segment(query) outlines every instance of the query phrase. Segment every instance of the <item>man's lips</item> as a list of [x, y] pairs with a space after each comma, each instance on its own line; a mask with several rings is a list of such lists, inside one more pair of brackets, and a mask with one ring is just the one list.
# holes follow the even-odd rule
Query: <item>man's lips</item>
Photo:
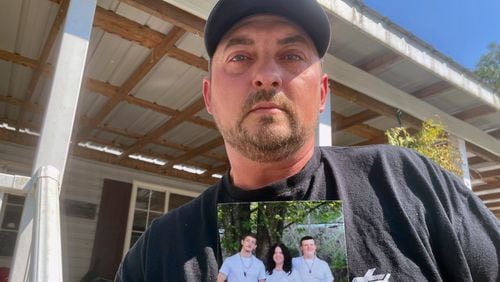
[[259, 103], [253, 107], [252, 108], [249, 112], [250, 113], [270, 114], [276, 113], [283, 112], [283, 109], [276, 104], [272, 103]]

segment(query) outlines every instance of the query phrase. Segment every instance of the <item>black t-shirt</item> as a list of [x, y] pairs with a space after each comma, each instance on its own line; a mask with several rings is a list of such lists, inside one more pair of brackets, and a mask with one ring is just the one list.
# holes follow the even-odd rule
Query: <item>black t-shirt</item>
[[219, 183], [209, 188], [195, 200], [158, 218], [131, 249], [122, 263], [116, 277], [115, 281], [215, 281], [221, 261], [217, 236], [216, 210], [217, 203], [232, 202], [297, 200], [343, 200], [349, 275], [350, 280], [364, 276], [368, 273], [379, 274], [390, 274], [390, 281], [499, 281], [500, 235], [500, 223], [476, 196], [462, 184], [461, 180], [411, 150], [382, 145], [361, 147], [328, 147], [316, 148], [314, 155], [301, 172], [289, 178], [257, 190], [246, 191], [233, 186], [227, 173]]

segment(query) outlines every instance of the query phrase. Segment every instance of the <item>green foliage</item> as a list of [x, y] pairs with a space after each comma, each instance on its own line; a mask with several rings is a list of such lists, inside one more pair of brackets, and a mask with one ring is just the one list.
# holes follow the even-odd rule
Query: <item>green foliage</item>
[[485, 83], [491, 86], [496, 92], [500, 92], [500, 44], [492, 43], [489, 46], [489, 51], [485, 54], [481, 56], [480, 60], [476, 66], [474, 73]]
[[412, 149], [429, 158], [445, 169], [455, 174], [460, 177], [462, 176], [461, 163], [460, 157], [458, 149], [453, 146], [450, 141], [447, 133], [441, 123], [437, 123], [429, 119], [423, 123], [421, 128], [417, 133], [412, 136], [405, 127], [397, 127], [388, 129], [385, 133], [388, 139], [388, 144]]

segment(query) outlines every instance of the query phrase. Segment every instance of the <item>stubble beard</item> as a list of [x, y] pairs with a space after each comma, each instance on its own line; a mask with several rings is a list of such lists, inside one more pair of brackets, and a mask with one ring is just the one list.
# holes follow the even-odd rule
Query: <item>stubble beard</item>
[[[247, 158], [253, 161], [260, 162], [273, 162], [280, 161], [295, 153], [302, 147], [313, 132], [314, 128], [307, 128], [299, 123], [295, 112], [290, 102], [283, 93], [277, 93], [274, 91], [259, 91], [247, 97], [242, 110], [242, 114], [233, 128], [223, 128], [219, 126], [219, 129], [226, 142]], [[252, 107], [257, 103], [263, 101], [267, 101], [275, 103], [284, 111], [287, 122], [288, 129], [284, 130], [286, 133], [274, 129], [276, 123], [280, 121], [273, 115], [259, 117], [258, 122], [259, 126], [255, 134], [250, 133], [244, 126], [245, 119], [247, 118]]]

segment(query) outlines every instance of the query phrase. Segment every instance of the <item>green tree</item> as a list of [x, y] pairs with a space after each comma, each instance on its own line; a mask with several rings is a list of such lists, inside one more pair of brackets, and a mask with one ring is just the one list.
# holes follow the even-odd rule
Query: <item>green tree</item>
[[500, 90], [500, 44], [492, 43], [489, 46], [489, 51], [485, 54], [481, 56], [480, 60], [476, 66], [474, 73], [485, 83], [489, 85], [498, 93]]
[[441, 123], [437, 123], [430, 119], [423, 123], [421, 129], [412, 136], [405, 127], [397, 127], [388, 129], [385, 133], [388, 139], [388, 143], [392, 145], [404, 147], [412, 149], [425, 156], [426, 156], [445, 169], [461, 177], [463, 173], [461, 169], [461, 161], [458, 149], [450, 142], [448, 135]]

